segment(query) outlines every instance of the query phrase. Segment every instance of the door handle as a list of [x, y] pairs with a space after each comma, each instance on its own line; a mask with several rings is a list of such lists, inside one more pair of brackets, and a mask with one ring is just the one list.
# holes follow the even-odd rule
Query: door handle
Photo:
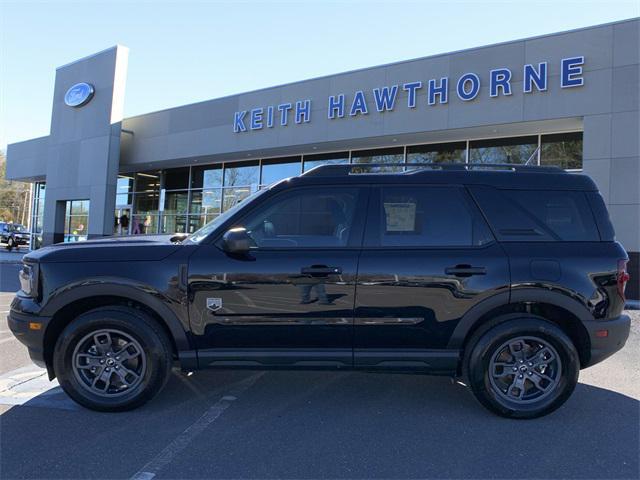
[[318, 274], [330, 275], [331, 274], [342, 274], [342, 267], [331, 267], [323, 265], [313, 265], [313, 266], [301, 268], [301, 274], [309, 275]]
[[486, 275], [486, 267], [476, 267], [469, 265], [461, 265], [463, 264], [452, 267], [445, 268], [445, 273], [448, 275], [453, 275], [459, 277], [469, 277], [475, 275]]

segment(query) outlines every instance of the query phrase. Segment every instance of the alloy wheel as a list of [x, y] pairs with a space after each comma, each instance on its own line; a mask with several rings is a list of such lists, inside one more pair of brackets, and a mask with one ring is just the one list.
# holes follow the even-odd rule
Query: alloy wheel
[[560, 381], [562, 373], [562, 366], [560, 356], [554, 347], [541, 338], [529, 336], [520, 336], [509, 340], [498, 347], [492, 357], [489, 366], [489, 379], [494, 392], [502, 399], [521, 404], [536, 402], [550, 395], [556, 388]]
[[135, 389], [141, 382], [145, 374], [147, 362], [146, 355], [139, 342], [130, 335], [122, 331], [113, 329], [101, 329], [90, 333], [81, 339], [76, 346], [72, 355], [72, 366], [74, 375], [82, 387], [94, 394], [103, 397], [114, 397], [123, 395]]

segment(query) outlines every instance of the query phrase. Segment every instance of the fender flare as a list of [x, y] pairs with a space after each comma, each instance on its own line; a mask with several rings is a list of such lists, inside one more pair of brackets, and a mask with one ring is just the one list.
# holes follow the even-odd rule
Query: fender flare
[[[158, 314], [171, 333], [181, 362], [192, 356], [189, 352], [194, 351], [188, 336], [190, 330], [188, 318], [182, 322], [175, 312], [166, 303], [166, 297], [151, 286], [143, 285], [121, 278], [104, 278], [86, 279], [80, 282], [70, 284], [57, 291], [41, 310], [40, 314], [51, 318], [61, 309], [77, 301], [102, 296], [115, 296], [134, 301], [143, 305]], [[192, 357], [195, 361], [195, 352]]]
[[470, 309], [459, 321], [452, 334], [446, 348], [455, 349], [461, 349], [468, 334], [473, 328], [481, 317], [492, 310], [504, 305], [526, 302], [545, 303], [559, 307], [568, 311], [580, 320], [593, 320], [594, 318], [591, 312], [575, 293], [568, 291], [556, 289], [526, 288], [515, 288], [508, 292], [502, 292], [494, 295], [482, 301]]

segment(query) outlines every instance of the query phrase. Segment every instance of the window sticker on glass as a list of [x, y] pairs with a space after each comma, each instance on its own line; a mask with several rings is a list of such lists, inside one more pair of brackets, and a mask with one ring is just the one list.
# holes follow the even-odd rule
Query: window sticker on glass
[[415, 231], [416, 207], [416, 203], [386, 203], [385, 201], [384, 206], [386, 217], [386, 232], [411, 232]]

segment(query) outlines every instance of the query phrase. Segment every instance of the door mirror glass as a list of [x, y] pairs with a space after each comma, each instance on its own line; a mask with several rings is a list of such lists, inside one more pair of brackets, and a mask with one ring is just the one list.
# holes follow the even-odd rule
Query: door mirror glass
[[222, 247], [225, 252], [235, 254], [241, 254], [246, 253], [249, 251], [251, 243], [251, 239], [244, 227], [236, 227], [228, 230], [223, 236]]

